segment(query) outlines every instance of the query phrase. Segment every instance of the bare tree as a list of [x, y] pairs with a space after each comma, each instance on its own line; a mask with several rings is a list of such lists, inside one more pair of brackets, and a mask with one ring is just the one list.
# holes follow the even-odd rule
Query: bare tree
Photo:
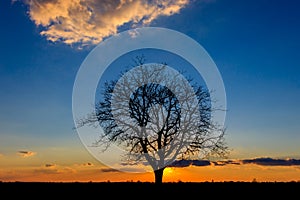
[[146, 161], [153, 169], [155, 176], [155, 183], [162, 183], [163, 173], [164, 169], [170, 165], [177, 159], [188, 159], [196, 157], [199, 158], [210, 155], [215, 154], [219, 156], [224, 156], [227, 151], [227, 147], [224, 142], [224, 129], [214, 122], [211, 117], [214, 110], [209, 92], [196, 84], [192, 80], [188, 80], [175, 70], [170, 70], [166, 65], [160, 64], [144, 64], [142, 59], [138, 59], [138, 66], [131, 70], [121, 74], [121, 78], [116, 81], [106, 82], [102, 96], [102, 100], [95, 106], [95, 112], [87, 115], [87, 117], [81, 119], [77, 122], [78, 127], [89, 125], [95, 126], [100, 125], [104, 131], [100, 138], [94, 145], [99, 146], [104, 145], [104, 148], [108, 148], [111, 143], [120, 145], [127, 153], [125, 158], [129, 162], [133, 162], [137, 163]]

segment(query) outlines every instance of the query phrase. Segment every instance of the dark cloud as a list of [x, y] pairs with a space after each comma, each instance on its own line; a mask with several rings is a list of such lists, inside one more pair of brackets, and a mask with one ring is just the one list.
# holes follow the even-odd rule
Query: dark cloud
[[211, 162], [207, 160], [178, 160], [174, 161], [171, 165], [170, 163], [169, 167], [187, 167], [192, 165], [195, 166], [207, 166], [211, 165]]
[[207, 166], [211, 165], [210, 161], [206, 160], [193, 160], [192, 165], [197, 166]]
[[100, 172], [106, 172], [104, 173], [109, 172], [120, 172], [118, 170], [111, 168], [104, 168], [100, 170], [102, 171]]
[[168, 165], [168, 167], [179, 167], [198, 166], [207, 166], [212, 165], [217, 166], [236, 165], [249, 164], [253, 164], [265, 166], [300, 166], [300, 159], [277, 159], [266, 157], [268, 158], [255, 158], [251, 159], [235, 160], [224, 160], [218, 161], [198, 160], [177, 160], [172, 163], [173, 164]]
[[267, 157], [268, 158], [262, 158], [246, 159], [242, 160], [242, 163], [245, 164], [254, 164], [266, 166], [296, 166], [300, 165], [300, 159], [275, 159]]
[[220, 161], [215, 161], [211, 162], [216, 166], [218, 166], [231, 165], [229, 164], [234, 165], [240, 165], [241, 163], [241, 161], [237, 160], [224, 160]]
[[54, 164], [45, 164], [45, 167], [54, 167], [56, 165]]

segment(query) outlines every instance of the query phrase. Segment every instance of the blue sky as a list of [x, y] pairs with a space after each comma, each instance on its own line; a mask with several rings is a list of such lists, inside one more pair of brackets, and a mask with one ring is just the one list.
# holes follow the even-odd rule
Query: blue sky
[[[150, 26], [164, 27], [179, 31], [191, 37], [201, 44], [214, 60], [223, 78], [227, 97], [228, 109], [226, 121], [227, 133], [227, 142], [233, 150], [231, 157], [244, 158], [264, 156], [279, 157], [300, 156], [300, 122], [300, 105], [300, 38], [300, 4], [297, 0], [285, 1], [281, 0], [245, 1], [217, 1], [199, 1], [191, 2], [174, 15], [157, 17], [151, 22]], [[75, 148], [83, 148], [77, 135], [73, 129], [72, 106], [72, 89], [77, 71], [85, 58], [96, 44], [85, 46], [81, 49], [75, 44], [70, 45], [60, 41], [52, 42], [39, 33], [46, 28], [29, 19], [29, 6], [19, 1], [14, 3], [6, 0], [0, 2], [0, 47], [0, 85], [1, 89], [0, 108], [0, 153], [4, 154], [23, 149], [33, 149], [47, 146], [52, 147], [71, 146]], [[127, 30], [127, 23], [118, 30]]]

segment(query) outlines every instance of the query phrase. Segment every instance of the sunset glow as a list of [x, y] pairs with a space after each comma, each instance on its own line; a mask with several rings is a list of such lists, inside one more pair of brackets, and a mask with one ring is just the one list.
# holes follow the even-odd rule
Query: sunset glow
[[[300, 55], [300, 1], [247, 0], [243, 1], [201, 0], [113, 0], [109, 1], [89, 0], [7, 0], [0, 2], [1, 19], [0, 46], [0, 181], [5, 182], [21, 181], [36, 182], [154, 182], [154, 174], [143, 160], [138, 163], [130, 163], [120, 155], [126, 149], [112, 144], [105, 153], [95, 145], [100, 137], [94, 126], [89, 126], [94, 132], [85, 132], [89, 143], [85, 142], [79, 133], [74, 114], [73, 93], [77, 81], [82, 83], [81, 91], [88, 91], [92, 88], [85, 85], [97, 79], [97, 85], [93, 86], [97, 93], [89, 96], [80, 96], [85, 100], [93, 100], [85, 105], [89, 111], [94, 112], [93, 101], [97, 99], [104, 87], [105, 82], [118, 79], [121, 72], [128, 70], [137, 65], [133, 58], [144, 54], [146, 63], [160, 63], [183, 73], [185, 78], [192, 78], [205, 88], [217, 93], [211, 85], [221, 88], [224, 99], [213, 99], [213, 101], [225, 103], [225, 107], [216, 107], [218, 112], [224, 111], [225, 125], [224, 141], [229, 148], [229, 154], [223, 157], [202, 153], [200, 157], [193, 155], [165, 168], [163, 182], [213, 182], [236, 181], [279, 182], [300, 181]], [[111, 45], [113, 37], [123, 38], [121, 33], [129, 30], [130, 39], [137, 38], [141, 32], [133, 31], [145, 27], [155, 27], [173, 30], [191, 39], [189, 44], [199, 43], [206, 51], [202, 54], [210, 58], [196, 66], [191, 60], [196, 60], [201, 57], [194, 47], [181, 40], [170, 40], [171, 35], [155, 38], [156, 44], [163, 47], [155, 49], [143, 38], [135, 44], [126, 38], [110, 52], [111, 48], [105, 47], [92, 64], [87, 58], [98, 44]], [[76, 78], [85, 62], [87, 67], [94, 67], [95, 72], [87, 71], [86, 79]], [[117, 52], [121, 53], [117, 59], [111, 61], [109, 55], [116, 56]], [[81, 113], [79, 105], [79, 117], [85, 118], [89, 113]], [[125, 54], [124, 47], [131, 45], [132, 49]], [[168, 77], [178, 85], [179, 78]], [[140, 49], [135, 47], [146, 44], [148, 48]], [[211, 75], [212, 70], [219, 73], [217, 77]], [[164, 49], [180, 49], [175, 53]], [[136, 148], [136, 152], [141, 153], [145, 150]], [[94, 78], [100, 71], [103, 76]], [[214, 63], [217, 67], [212, 69], [210, 63]], [[115, 158], [123, 162], [114, 163]], [[159, 114], [162, 119], [166, 113]], [[198, 69], [202, 69], [203, 74], [199, 73]], [[195, 130], [191, 127], [189, 133]], [[154, 35], [153, 30], [149, 35]]]

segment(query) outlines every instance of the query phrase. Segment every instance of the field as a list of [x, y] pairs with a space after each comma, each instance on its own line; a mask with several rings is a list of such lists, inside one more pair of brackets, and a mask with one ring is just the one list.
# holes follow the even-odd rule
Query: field
[[299, 196], [300, 188], [300, 182], [290, 182], [286, 183], [282, 182], [265, 182], [261, 183], [255, 182], [221, 182], [185, 183], [181, 182], [177, 183], [164, 183], [161, 185], [155, 185], [154, 183], [142, 182], [115, 182], [111, 183], [107, 182], [95, 182], [83, 183], [79, 182], [65, 183], [39, 183], [35, 182], [31, 183], [21, 182], [0, 182], [0, 193], [3, 195], [9, 195], [10, 198], [21, 195], [22, 198], [27, 197], [37, 197], [40, 199], [44, 198], [47, 199], [65, 196], [69, 199], [72, 197], [79, 197], [101, 199], [118, 197], [136, 199], [146, 199], [150, 198], [157, 199], [172, 197], [184, 197], [184, 199], [198, 197], [195, 199], [200, 199], [210, 197], [238, 198], [239, 199], [247, 198], [277, 197], [281, 196], [285, 198], [295, 196], [293, 195]]

